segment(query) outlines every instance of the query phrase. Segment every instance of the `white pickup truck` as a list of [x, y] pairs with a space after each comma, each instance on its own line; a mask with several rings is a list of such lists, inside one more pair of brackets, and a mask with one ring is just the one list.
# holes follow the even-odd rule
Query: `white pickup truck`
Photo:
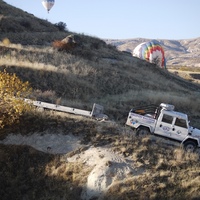
[[155, 113], [151, 114], [146, 113], [144, 109], [132, 109], [129, 113], [126, 123], [129, 126], [136, 130], [136, 135], [143, 136], [149, 134], [153, 134], [174, 140], [175, 140], [181, 143], [186, 151], [194, 152], [199, 146], [200, 148], [200, 130], [196, 128], [189, 126], [188, 116], [186, 114], [179, 112], [174, 111], [174, 106], [169, 104], [161, 103], [159, 107], [155, 110]]

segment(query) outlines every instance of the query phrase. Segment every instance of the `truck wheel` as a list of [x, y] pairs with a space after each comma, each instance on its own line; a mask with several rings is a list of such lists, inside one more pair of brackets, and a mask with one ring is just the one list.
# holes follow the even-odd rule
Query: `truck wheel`
[[138, 128], [136, 132], [136, 136], [144, 137], [150, 134], [150, 132], [148, 128]]
[[186, 152], [194, 152], [196, 150], [197, 146], [197, 144], [193, 141], [187, 141], [183, 144], [184, 146], [184, 148]]

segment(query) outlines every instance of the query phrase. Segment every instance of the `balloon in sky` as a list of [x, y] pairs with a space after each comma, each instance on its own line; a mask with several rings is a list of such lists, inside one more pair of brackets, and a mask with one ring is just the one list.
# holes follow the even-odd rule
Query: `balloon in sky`
[[54, 0], [43, 0], [42, 3], [45, 9], [49, 12], [50, 10], [53, 6], [55, 2]]
[[135, 56], [141, 59], [149, 61], [150, 63], [154, 63], [158, 66], [162, 68], [166, 68], [166, 61], [164, 53], [164, 50], [160, 44], [157, 40], [153, 40], [151, 41], [142, 43], [137, 46], [136, 47], [133, 51], [133, 56]]

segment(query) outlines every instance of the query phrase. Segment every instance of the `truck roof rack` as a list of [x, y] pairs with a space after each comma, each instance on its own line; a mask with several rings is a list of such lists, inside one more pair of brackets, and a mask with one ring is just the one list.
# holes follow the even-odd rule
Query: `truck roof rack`
[[160, 106], [161, 107], [166, 110], [169, 111], [173, 111], [175, 109], [174, 105], [163, 103], [161, 103]]

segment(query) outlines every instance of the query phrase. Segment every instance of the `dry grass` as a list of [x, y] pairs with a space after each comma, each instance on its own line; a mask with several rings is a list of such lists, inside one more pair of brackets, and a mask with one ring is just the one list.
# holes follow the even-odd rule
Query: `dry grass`
[[160, 141], [156, 141], [149, 138], [144, 138], [140, 140], [136, 139], [134, 136], [130, 143], [130, 137], [122, 141], [115, 143], [116, 145], [115, 149], [123, 149], [122, 154], [127, 155], [133, 159], [135, 163], [135, 167], [139, 167], [145, 169], [145, 171], [142, 175], [134, 176], [130, 176], [130, 178], [126, 180], [120, 181], [111, 186], [102, 199], [106, 200], [107, 199], [111, 200], [124, 199], [178, 199], [200, 199], [199, 184], [199, 166], [199, 154], [186, 154], [182, 149], [171, 146], [165, 146], [166, 144]]
[[[115, 125], [109, 126], [105, 124], [97, 125], [96, 122], [78, 120], [78, 118], [64, 118], [65, 123], [65, 127], [69, 127], [71, 132], [75, 134], [85, 134], [84, 144], [90, 141], [95, 146], [102, 146], [109, 143], [117, 153], [120, 153], [134, 161], [135, 167], [139, 167], [145, 172], [137, 176], [131, 174], [128, 179], [116, 182], [108, 190], [101, 199], [105, 200], [108, 199], [153, 199], [197, 199], [200, 197], [199, 186], [199, 154], [187, 154], [181, 149], [173, 146], [169, 146], [162, 141], [156, 140], [148, 137], [139, 139], [134, 136], [132, 138], [125, 135], [121, 135], [121, 130]], [[20, 199], [24, 198], [31, 199], [80, 199], [81, 193], [87, 180], [87, 177], [92, 169], [82, 163], [67, 163], [63, 156], [45, 154], [25, 146], [8, 146], [0, 145], [0, 167], [1, 187], [0, 191], [1, 199]], [[49, 123], [48, 128], [52, 130], [55, 125], [50, 122], [51, 117], [48, 117]], [[89, 126], [88, 130], [84, 129]], [[90, 134], [86, 134], [90, 130]], [[97, 126], [100, 128], [96, 129]]]
[[1, 199], [26, 199], [72, 199], [79, 200], [83, 185], [87, 181], [86, 177], [90, 170], [90, 169], [85, 167], [83, 168], [82, 164], [78, 164], [68, 163], [60, 160], [59, 156], [54, 156], [39, 152], [31, 148], [25, 146], [21, 147], [13, 146], [6, 146], [0, 145], [0, 167], [1, 171], [0, 173], [1, 181], [0, 186], [1, 184], [0, 191]]
[[[185, 80], [180, 80], [176, 77], [143, 61], [134, 59], [106, 46], [91, 52], [92, 56], [89, 60], [85, 58], [89, 55], [84, 54], [76, 55], [81, 49], [77, 49], [71, 54], [62, 52], [58, 52], [48, 47], [38, 48], [34, 47], [14, 46], [8, 47], [1, 45], [1, 71], [5, 68], [9, 72], [16, 73], [22, 80], [30, 82], [35, 91], [32, 95], [39, 100], [52, 102], [55, 103], [59, 98], [61, 104], [69, 106], [76, 106], [77, 103], [79, 107], [90, 109], [94, 102], [99, 103], [104, 105], [108, 114], [112, 118], [118, 119], [126, 117], [127, 113], [131, 107], [140, 104], [142, 98], [142, 102], [148, 104], [158, 104], [161, 102], [171, 103], [178, 107], [178, 109], [186, 112], [195, 111], [199, 116], [198, 100], [199, 93], [195, 91], [197, 86], [190, 86]], [[191, 105], [194, 98], [197, 103]], [[108, 58], [105, 60], [103, 55], [107, 55]], [[120, 115], [114, 116], [116, 112]], [[91, 45], [93, 40], [90, 38]], [[83, 48], [82, 52], [86, 51]]]

